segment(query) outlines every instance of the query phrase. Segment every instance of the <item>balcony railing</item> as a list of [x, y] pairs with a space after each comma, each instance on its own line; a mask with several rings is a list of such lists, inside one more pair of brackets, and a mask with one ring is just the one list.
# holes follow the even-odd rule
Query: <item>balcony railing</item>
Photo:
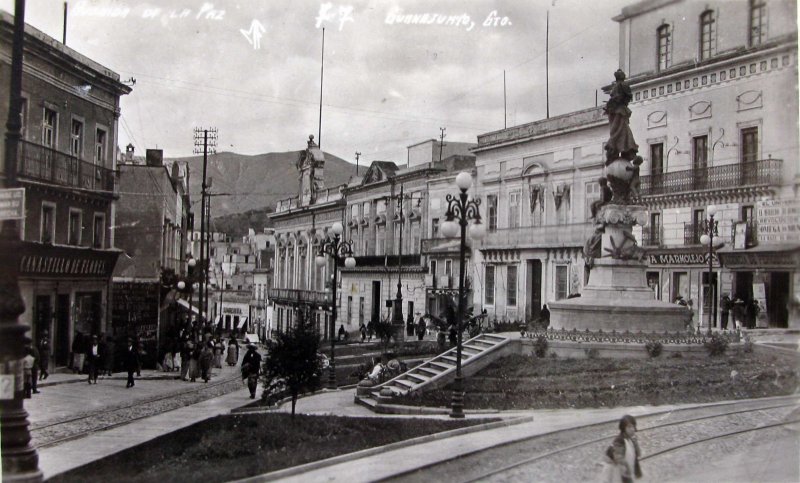
[[[440, 253], [459, 253], [460, 249], [460, 237], [449, 237], [447, 238], [437, 238], [421, 239], [421, 254]], [[466, 239], [466, 248], [469, 250], [470, 246], [469, 239]]]
[[590, 222], [559, 225], [551, 225], [531, 227], [503, 228], [488, 232], [483, 244], [486, 248], [499, 247], [519, 247], [532, 248], [541, 247], [582, 246], [588, 237], [590, 237], [594, 228]]
[[660, 226], [656, 227], [650, 226], [644, 228], [642, 232], [642, 246], [647, 247], [652, 247], [661, 246], [663, 242], [662, 230]]
[[37, 144], [22, 140], [20, 144], [18, 171], [18, 177], [42, 181], [68, 187], [92, 190], [100, 190], [112, 192], [114, 188], [114, 179], [112, 170], [81, 160], [74, 156]]
[[767, 159], [749, 162], [671, 172], [658, 174], [645, 175], [640, 178], [640, 196], [648, 196], [680, 193], [691, 191], [720, 189], [760, 185], [779, 184], [781, 180], [782, 160], [778, 159]]
[[705, 232], [705, 222], [699, 224], [689, 223], [684, 223], [684, 245], [696, 245], [700, 244], [700, 238]]
[[321, 292], [317, 291], [296, 289], [276, 288], [269, 288], [269, 296], [270, 300], [278, 302], [305, 304], [324, 306], [331, 306], [332, 296], [331, 292]]
[[[398, 255], [374, 255], [372, 256], [355, 256], [356, 267], [367, 267], [386, 266], [392, 268], [396, 268], [398, 265]], [[421, 266], [421, 256], [417, 254], [415, 255], [402, 255], [401, 263], [403, 267]]]

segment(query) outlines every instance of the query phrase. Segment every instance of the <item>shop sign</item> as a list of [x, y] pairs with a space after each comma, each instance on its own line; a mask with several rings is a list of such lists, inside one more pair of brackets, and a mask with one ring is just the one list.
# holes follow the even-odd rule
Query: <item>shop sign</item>
[[759, 242], [778, 242], [795, 241], [800, 239], [800, 201], [796, 200], [766, 200], [757, 203], [758, 237]]
[[741, 267], [757, 269], [758, 268], [784, 268], [791, 269], [797, 267], [800, 262], [800, 253], [772, 252], [753, 252], [749, 253], [738, 252], [734, 253], [723, 253], [723, 265], [730, 268]]
[[0, 220], [21, 219], [25, 218], [25, 188], [13, 188], [11, 189], [0, 189]]
[[242, 315], [243, 313], [242, 309], [237, 307], [227, 307], [223, 306], [222, 312], [223, 314]]
[[[707, 265], [709, 253], [663, 253], [661, 254], [649, 254], [649, 265]], [[718, 260], [715, 253], [712, 260], [713, 263], [718, 264]]]
[[27, 277], [36, 276], [52, 278], [107, 278], [111, 277], [119, 252], [111, 251], [100, 251], [58, 246], [52, 246], [30, 243], [23, 243], [20, 252], [19, 270], [20, 276]]

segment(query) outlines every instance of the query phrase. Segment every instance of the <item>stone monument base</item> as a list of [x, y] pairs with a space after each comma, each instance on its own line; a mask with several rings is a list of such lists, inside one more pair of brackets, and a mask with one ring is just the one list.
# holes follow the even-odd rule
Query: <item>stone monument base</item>
[[645, 264], [636, 260], [626, 260], [607, 258], [598, 258], [590, 273], [589, 283], [584, 287], [581, 297], [548, 303], [550, 314], [550, 326], [554, 329], [602, 331], [661, 332], [667, 331], [673, 332], [686, 330], [688, 310], [684, 307], [655, 299], [653, 292], [646, 283]]

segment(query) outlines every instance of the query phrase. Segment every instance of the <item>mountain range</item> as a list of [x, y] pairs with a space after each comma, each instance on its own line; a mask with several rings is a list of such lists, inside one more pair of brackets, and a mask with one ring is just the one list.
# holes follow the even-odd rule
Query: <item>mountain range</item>
[[[265, 212], [272, 212], [279, 200], [297, 196], [298, 192], [298, 174], [296, 164], [301, 151], [245, 155], [228, 152], [217, 153], [209, 156], [207, 164], [207, 179], [211, 179], [211, 217], [225, 225], [225, 220], [240, 220], [230, 234], [241, 235], [242, 227], [238, 225], [255, 216], [259, 222], [253, 228], [260, 230], [266, 219]], [[355, 174], [356, 166], [330, 153], [324, 153], [325, 158], [324, 179], [325, 187], [333, 187], [346, 183]], [[199, 223], [203, 160], [201, 156], [174, 158], [170, 160], [189, 164], [189, 188], [193, 211]], [[222, 231], [229, 232], [221, 227], [214, 227]]]

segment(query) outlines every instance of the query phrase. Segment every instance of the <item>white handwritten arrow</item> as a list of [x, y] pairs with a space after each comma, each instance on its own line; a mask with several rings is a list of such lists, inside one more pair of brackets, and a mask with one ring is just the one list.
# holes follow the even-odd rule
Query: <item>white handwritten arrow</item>
[[240, 32], [244, 35], [248, 42], [252, 45], [254, 49], [260, 49], [260, 39], [262, 35], [266, 30], [262, 24], [258, 20], [254, 19], [251, 24], [249, 30], [240, 29]]

